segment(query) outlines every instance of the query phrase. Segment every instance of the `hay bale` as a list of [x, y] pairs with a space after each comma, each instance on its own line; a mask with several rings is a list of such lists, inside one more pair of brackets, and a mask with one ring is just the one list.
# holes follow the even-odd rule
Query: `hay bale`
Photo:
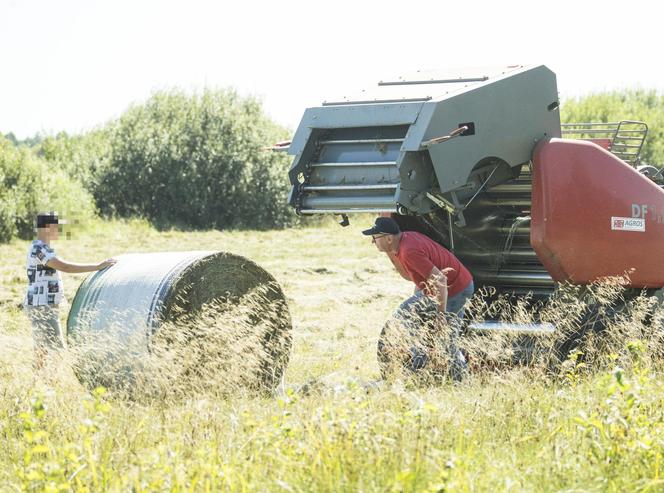
[[291, 320], [283, 292], [273, 277], [252, 261], [240, 256], [222, 252], [162, 252], [119, 256], [116, 266], [89, 276], [81, 285], [74, 298], [67, 323], [69, 345], [74, 356], [74, 368], [80, 380], [89, 387], [99, 386], [136, 393], [146, 389], [152, 392], [186, 392], [200, 386], [206, 388], [238, 386], [271, 389], [277, 385], [288, 363], [291, 344]]

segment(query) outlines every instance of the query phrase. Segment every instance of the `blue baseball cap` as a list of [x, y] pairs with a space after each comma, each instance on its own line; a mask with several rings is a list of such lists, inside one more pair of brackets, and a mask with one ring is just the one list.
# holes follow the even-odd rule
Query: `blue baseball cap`
[[361, 232], [365, 235], [386, 234], [396, 235], [401, 232], [399, 227], [396, 221], [390, 217], [378, 217], [375, 221], [374, 227], [368, 229]]

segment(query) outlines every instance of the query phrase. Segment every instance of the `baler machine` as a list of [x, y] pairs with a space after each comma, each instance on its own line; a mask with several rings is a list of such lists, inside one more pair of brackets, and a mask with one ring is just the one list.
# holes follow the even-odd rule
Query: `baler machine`
[[657, 255], [664, 241], [664, 191], [653, 179], [653, 167], [639, 167], [639, 154], [648, 130], [644, 123], [631, 121], [611, 123], [561, 125], [555, 73], [544, 66], [511, 66], [467, 71], [464, 75], [427, 72], [380, 81], [377, 86], [354, 97], [343, 97], [306, 110], [287, 151], [295, 157], [290, 171], [291, 191], [288, 202], [301, 214], [341, 214], [347, 224], [347, 213], [391, 213], [405, 230], [420, 230], [454, 252], [474, 275], [476, 288], [491, 286], [498, 292], [547, 299], [561, 282], [585, 285], [608, 276], [629, 276], [628, 287], [658, 290], [664, 285], [664, 264]]

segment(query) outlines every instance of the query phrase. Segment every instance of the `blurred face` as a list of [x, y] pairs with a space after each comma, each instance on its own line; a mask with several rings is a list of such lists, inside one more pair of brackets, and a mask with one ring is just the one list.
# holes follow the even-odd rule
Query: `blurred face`
[[57, 224], [49, 224], [48, 227], [48, 233], [49, 239], [53, 240], [57, 240], [59, 236], [59, 230], [60, 226]]

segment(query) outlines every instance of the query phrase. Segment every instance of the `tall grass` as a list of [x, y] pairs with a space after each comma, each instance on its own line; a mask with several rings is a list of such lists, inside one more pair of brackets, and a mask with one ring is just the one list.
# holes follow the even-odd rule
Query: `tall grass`
[[[392, 272], [390, 265], [356, 230], [332, 226], [275, 232], [158, 233], [146, 227], [115, 223], [60, 246], [61, 255], [82, 261], [128, 251], [193, 249], [198, 245], [241, 253], [263, 265], [283, 286], [294, 321], [293, 348], [284, 383], [270, 395], [232, 380], [239, 375], [228, 365], [207, 375], [228, 384], [224, 387], [203, 382], [188, 392], [168, 392], [127, 399], [102, 390], [87, 391], [74, 376], [68, 358], [52, 362], [47, 373], [34, 374], [31, 368], [31, 344], [27, 322], [13, 305], [3, 304], [0, 334], [0, 491], [129, 491], [660, 491], [663, 487], [664, 416], [662, 370], [662, 313], [644, 297], [631, 302], [617, 316], [596, 308], [622, 295], [619, 286], [602, 285], [582, 301], [562, 293], [547, 316], [572, 328], [588, 320], [584, 315], [592, 304], [595, 316], [608, 318], [604, 336], [589, 334], [566, 359], [553, 358], [554, 336], [539, 340], [535, 357], [518, 366], [513, 364], [514, 340], [507, 335], [463, 338], [473, 367], [469, 380], [457, 385], [444, 378], [429, 386], [400, 375], [376, 384], [380, 374], [375, 358], [376, 340], [389, 314], [412, 289]], [[0, 246], [0, 253], [16, 266], [1, 271], [3, 300], [21, 289], [20, 269], [26, 242]], [[182, 375], [187, 365], [175, 358], [164, 357], [156, 371], [166, 376]], [[206, 329], [243, 320], [237, 315], [193, 326], [199, 337], [215, 342]], [[507, 306], [491, 308], [519, 321], [529, 321], [529, 311]], [[241, 338], [249, 347], [242, 349], [243, 364], [250, 364], [255, 354], [249, 339]], [[77, 283], [72, 275], [65, 279], [67, 293], [71, 295]], [[481, 319], [489, 308], [477, 305], [472, 315]]]

